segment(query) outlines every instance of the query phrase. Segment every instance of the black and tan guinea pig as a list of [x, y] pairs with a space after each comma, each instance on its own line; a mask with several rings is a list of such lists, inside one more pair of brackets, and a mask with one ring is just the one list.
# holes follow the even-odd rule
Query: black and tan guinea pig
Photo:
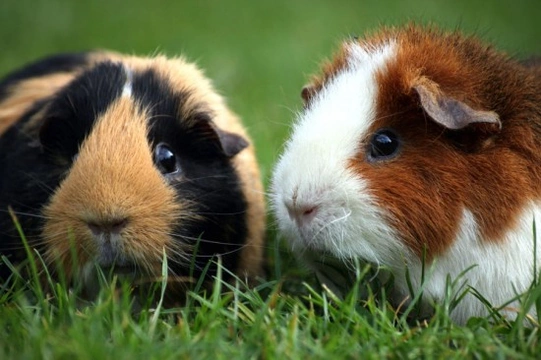
[[[253, 148], [241, 123], [197, 67], [182, 58], [124, 56], [113, 52], [98, 51], [85, 53], [57, 55], [40, 60], [6, 76], [0, 84], [0, 252], [15, 264], [25, 257], [23, 245], [11, 215], [15, 215], [31, 247], [38, 250], [47, 264], [60, 264], [66, 278], [94, 287], [97, 267], [137, 278], [157, 278], [162, 276], [162, 260], [166, 257], [170, 279], [199, 275], [210, 261], [220, 257], [223, 266], [244, 279], [253, 280], [262, 274], [265, 210], [262, 186]], [[210, 277], [217, 269], [211, 266], [206, 275]], [[9, 274], [4, 265], [2, 276]]]
[[[415, 293], [420, 291], [423, 268], [425, 278], [423, 297], [428, 308], [445, 297], [447, 277], [457, 279], [462, 272], [467, 271], [458, 281], [457, 288], [474, 288], [495, 307], [502, 306], [529, 288], [541, 265], [541, 246], [535, 246], [535, 239], [541, 239], [541, 65], [537, 61], [519, 62], [472, 36], [440, 30], [434, 27], [410, 24], [396, 28], [384, 28], [369, 36], [344, 42], [339, 52], [303, 90], [304, 108], [297, 118], [290, 138], [274, 170], [272, 182], [272, 206], [281, 231], [295, 253], [317, 272], [331, 289], [342, 289], [344, 277], [337, 276], [336, 265], [346, 269], [357, 259], [387, 268], [394, 276], [393, 300], [399, 305], [409, 294], [406, 268]], [[458, 324], [471, 317], [487, 315], [486, 307], [470, 292], [450, 314]], [[503, 313], [511, 316], [521, 303], [515, 300]]]

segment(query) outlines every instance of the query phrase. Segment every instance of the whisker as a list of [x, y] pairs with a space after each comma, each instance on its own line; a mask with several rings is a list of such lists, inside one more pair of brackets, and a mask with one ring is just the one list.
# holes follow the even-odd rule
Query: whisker
[[[301, 111], [298, 109], [294, 109], [285, 105], [281, 105], [278, 107], [286, 110], [290, 112], [291, 114], [292, 115], [296, 117], [302, 115], [302, 111]], [[281, 123], [274, 120], [270, 123], [291, 127], [292, 126], [292, 122], [286, 123]]]
[[231, 212], [203, 212], [197, 211], [199, 212], [194, 212], [195, 215], [199, 215], [216, 216], [227, 216], [238, 215], [242, 215], [246, 213], [246, 210], [241, 210], [243, 211]]
[[25, 216], [38, 218], [43, 219], [49, 219], [50, 217], [37, 213], [33, 213], [18, 211], [12, 210], [12, 211], [5, 209], [0, 209], [0, 212], [6, 213], [10, 213], [11, 212], [16, 215], [20, 215]]
[[[20, 245], [15, 244], [11, 244], [11, 246], [5, 245], [1, 247], [2, 251], [9, 251], [24, 250], [25, 248], [24, 244], [21, 241]], [[45, 247], [46, 243], [43, 241], [33, 240], [35, 241], [28, 241], [27, 239], [27, 243], [31, 248], [38, 247]]]
[[210, 175], [194, 178], [184, 178], [183, 180], [186, 182], [191, 182], [209, 179], [225, 179], [229, 177], [225, 175], [215, 174], [217, 175]]
[[216, 256], [220, 256], [229, 255], [237, 252], [243, 249], [245, 247], [241, 247], [230, 251], [220, 253], [216, 253], [207, 255], [201, 254], [203, 255], [196, 254], [195, 257], [198, 258], [212, 258]]
[[405, 109], [407, 110], [398, 111], [394, 113], [388, 114], [384, 115], [386, 116], [381, 116], [375, 119], [375, 121], [381, 120], [396, 116], [404, 114], [408, 112], [409, 110]]
[[214, 244], [221, 245], [234, 246], [238, 246], [240, 247], [244, 246], [248, 246], [248, 244], [238, 244], [226, 242], [223, 242], [196, 237], [189, 236], [185, 235], [171, 233], [169, 234], [171, 237], [178, 238], [188, 240], [201, 243]]
[[344, 216], [334, 219], [323, 226], [314, 234], [311, 240], [311, 241], [315, 239], [320, 233], [333, 224], [337, 222], [346, 220], [352, 213], [352, 212], [350, 209], [348, 213], [347, 211]]
[[41, 179], [39, 178], [35, 175], [31, 173], [27, 172], [23, 172], [24, 175], [29, 178], [36, 182], [37, 185], [42, 189], [47, 191], [45, 192], [49, 195], [53, 194], [55, 191], [55, 189], [54, 189], [48, 185]]
[[[205, 244], [223, 245], [229, 247], [236, 247], [238, 251], [245, 248], [254, 247], [272, 250], [274, 246], [259, 245], [247, 243], [239, 243], [223, 242], [215, 240], [211, 240], [199, 237], [195, 237], [182, 234], [170, 233], [166, 233], [162, 233], [177, 239], [181, 239], [183, 240], [190, 241], [190, 245], [185, 243], [182, 245], [187, 245], [193, 247], [198, 243]], [[188, 249], [182, 249], [185, 250], [190, 250]]]
[[172, 254], [180, 258], [180, 259], [189, 261], [191, 256], [191, 253], [190, 253], [185, 250], [188, 250], [184, 244], [169, 244], [165, 247], [166, 253], [168, 255]]
[[248, 189], [244, 189], [253, 193], [261, 194], [267, 196], [272, 196], [273, 194], [269, 192], [265, 191], [258, 190], [250, 188]]
[[243, 245], [241, 244], [236, 244], [224, 242], [209, 240], [197, 237], [188, 236], [186, 235], [174, 234], [170, 234], [172, 237], [185, 240], [188, 240], [192, 242], [199, 243], [213, 244], [220, 245], [241, 246]]

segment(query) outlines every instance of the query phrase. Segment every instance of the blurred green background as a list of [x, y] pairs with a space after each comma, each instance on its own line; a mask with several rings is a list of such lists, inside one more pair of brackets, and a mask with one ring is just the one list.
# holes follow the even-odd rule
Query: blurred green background
[[[106, 48], [132, 54], [149, 55], [159, 52], [172, 56], [182, 54], [202, 67], [221, 93], [226, 96], [232, 109], [242, 117], [256, 145], [264, 182], [268, 184], [272, 169], [288, 133], [296, 112], [301, 109], [300, 90], [310, 75], [317, 71], [322, 60], [331, 56], [341, 40], [352, 35], [360, 35], [383, 24], [401, 24], [412, 20], [423, 23], [435, 23], [445, 28], [458, 28], [475, 33], [514, 55], [523, 57], [533, 54], [541, 55], [541, 0], [435, 0], [431, 1], [419, 0], [389, 1], [381, 0], [299, 0], [295, 1], [279, 0], [183, 1], [161, 0], [98, 0], [92, 1], [70, 0], [0, 0], [0, 76], [30, 61], [51, 53]], [[297, 263], [283, 250], [279, 258], [275, 252], [282, 247], [268, 246], [269, 265], [275, 268], [277, 278], [282, 268], [285, 272], [294, 271]], [[276, 239], [272, 219], [268, 230], [270, 239]]]
[[474, 0], [358, 1], [334, 0], [328, 1], [306, 0], [290, 1], [284, 0], [264, 1], [236, 0], [232, 1], [110, 0], [83, 1], [71, 0], [0, 0], [0, 74], [4, 74], [24, 63], [50, 53], [102, 48], [143, 55], [159, 52], [169, 55], [183, 54], [200, 65], [213, 80], [220, 92], [226, 96], [231, 107], [242, 116], [256, 144], [264, 178], [267, 183], [274, 163], [288, 132], [290, 123], [301, 106], [300, 90], [309, 75], [315, 72], [323, 59], [330, 56], [342, 39], [350, 35], [359, 35], [382, 24], [399, 24], [411, 20], [436, 23], [446, 28], [460, 28], [477, 34], [515, 55], [541, 54], [541, 0], [512, 0], [490, 1]]

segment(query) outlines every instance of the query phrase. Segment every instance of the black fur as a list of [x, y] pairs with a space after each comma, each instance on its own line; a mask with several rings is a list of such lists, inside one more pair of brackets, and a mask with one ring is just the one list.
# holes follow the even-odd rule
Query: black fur
[[[181, 171], [178, 177], [167, 177], [168, 181], [176, 190], [180, 199], [186, 199], [198, 204], [197, 213], [204, 216], [204, 220], [196, 223], [179, 223], [174, 232], [179, 235], [179, 241], [195, 238], [201, 239], [198, 245], [196, 273], [216, 254], [222, 254], [222, 261], [227, 268], [233, 269], [247, 232], [244, 215], [246, 210], [246, 203], [240, 187], [239, 181], [227, 155], [222, 151], [218, 135], [208, 126], [212, 116], [203, 103], [195, 109], [183, 109], [189, 93], [175, 90], [169, 86], [166, 79], [160, 79], [154, 71], [150, 70], [144, 73], [134, 75], [133, 95], [142, 105], [151, 110], [152, 117], [150, 123], [149, 140], [151, 144], [167, 143], [174, 151], [179, 159]], [[176, 263], [171, 267], [177, 273], [186, 274], [187, 269], [181, 269]], [[179, 113], [191, 114], [187, 118], [178, 119]]]
[[45, 151], [54, 156], [60, 156], [68, 160], [77, 154], [80, 144], [91, 131], [96, 119], [105, 112], [110, 105], [121, 95], [123, 86], [126, 80], [126, 75], [121, 65], [109, 62], [104, 62], [85, 72], [73, 81], [55, 97], [52, 102], [40, 131], [40, 142]]
[[[0, 245], [2, 254], [8, 256], [10, 261], [16, 263], [25, 258], [25, 253], [22, 245], [21, 238], [8, 211], [8, 206], [13, 209], [29, 243], [41, 251], [43, 250], [39, 237], [43, 219], [39, 216], [41, 207], [47, 200], [59, 182], [63, 171], [51, 163], [49, 158], [40, 150], [39, 143], [34, 139], [26, 137], [20, 130], [32, 114], [41, 108], [42, 104], [38, 104], [15, 125], [6, 131], [0, 139]], [[0, 265], [0, 278], [5, 278], [8, 274], [8, 270], [4, 265]]]
[[[110, 62], [103, 62], [83, 73], [52, 98], [36, 103], [33, 109], [0, 137], [0, 251], [16, 263], [24, 257], [21, 241], [7, 212], [8, 205], [14, 209], [31, 244], [38, 245], [40, 232], [44, 219], [36, 217], [69, 170], [72, 160], [86, 136], [91, 132], [95, 121], [121, 93], [126, 80], [126, 73], [121, 65]], [[213, 115], [203, 103], [195, 109], [184, 109], [186, 100], [190, 95], [189, 91], [172, 89], [166, 79], [159, 78], [155, 71], [149, 70], [142, 73], [133, 73], [132, 91], [134, 99], [150, 112], [148, 141], [153, 147], [160, 143], [167, 143], [177, 156], [182, 171], [174, 176], [164, 175], [167, 180], [176, 190], [179, 201], [186, 199], [198, 205], [195, 212], [205, 219], [188, 223], [181, 218], [174, 233], [178, 235], [178, 241], [190, 242], [198, 247], [195, 270], [195, 276], [216, 254], [223, 254], [222, 259], [225, 266], [233, 270], [247, 233], [245, 220], [246, 202], [241, 190], [238, 177], [233, 168], [227, 152], [223, 150], [220, 136], [211, 122]], [[10, 75], [1, 82], [0, 94], [6, 91], [5, 86], [9, 86], [19, 79], [72, 69], [86, 63], [83, 55], [52, 57]], [[30, 138], [20, 130], [27, 120], [45, 105], [49, 106], [37, 138]], [[177, 263], [168, 262], [175, 274], [188, 274], [192, 270]], [[0, 277], [6, 277], [7, 269], [0, 266]], [[241, 150], [246, 144], [240, 143], [236, 147]], [[179, 120], [179, 114], [186, 114], [186, 118]], [[237, 141], [234, 136], [227, 141]], [[215, 268], [211, 268], [211, 274], [215, 272]]]
[[[84, 73], [52, 97], [37, 102], [32, 109], [0, 137], [0, 246], [2, 254], [7, 256], [13, 262], [18, 262], [25, 257], [20, 236], [8, 211], [8, 206], [13, 209], [29, 243], [42, 252], [43, 247], [39, 238], [44, 219], [40, 217], [41, 210], [68, 170], [72, 159], [77, 153], [79, 146], [92, 128], [95, 116], [104, 112], [112, 101], [120, 95], [124, 74], [121, 66], [110, 63], [103, 63]], [[68, 54], [46, 59], [42, 62], [32, 64], [29, 69], [21, 69], [1, 83], [11, 86], [16, 79], [28, 78], [34, 75], [38, 76], [55, 72], [54, 64], [58, 66], [57, 71], [74, 70], [77, 65], [86, 64], [82, 55], [77, 53], [71, 61]], [[35, 113], [48, 106], [40, 131], [30, 134], [22, 131], [23, 127]], [[4, 279], [8, 272], [5, 266], [0, 265], [0, 276]], [[0, 88], [1, 93], [6, 88]]]

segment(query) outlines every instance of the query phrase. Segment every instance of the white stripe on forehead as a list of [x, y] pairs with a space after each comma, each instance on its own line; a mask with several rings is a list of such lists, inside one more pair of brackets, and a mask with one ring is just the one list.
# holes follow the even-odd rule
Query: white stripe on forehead
[[[382, 68], [388, 60], [395, 54], [396, 44], [392, 42], [379, 47], [371, 49], [365, 49], [355, 42], [349, 45], [348, 65], [324, 86], [322, 90], [316, 95], [308, 109], [301, 115], [296, 124], [292, 138], [288, 147], [294, 147], [298, 144], [303, 147], [310, 145], [311, 149], [305, 149], [313, 154], [313, 161], [320, 163], [328, 161], [332, 163], [342, 162], [350, 158], [358, 149], [358, 142], [374, 121], [377, 95], [377, 85], [375, 81], [375, 74], [377, 70]], [[317, 157], [324, 156], [327, 160]]]
[[[374, 121], [378, 91], [376, 72], [383, 69], [385, 65], [396, 53], [396, 42], [391, 42], [378, 47], [364, 48], [355, 43], [348, 45], [347, 65], [325, 84], [305, 111], [299, 115], [291, 137], [276, 167], [272, 181], [273, 203], [281, 231], [288, 236], [293, 249], [304, 249], [308, 246], [331, 254], [341, 259], [364, 258], [376, 263], [394, 263], [396, 255], [404, 253], [403, 245], [396, 237], [392, 228], [387, 225], [382, 215], [383, 211], [374, 201], [367, 181], [349, 168], [348, 163], [358, 152], [361, 141]], [[299, 227], [288, 212], [293, 206], [318, 208], [317, 217], [312, 221], [311, 226]], [[387, 243], [380, 240], [387, 239]]]
[[122, 92], [122, 96], [125, 97], [130, 97], [132, 96], [133, 78], [133, 71], [129, 68], [125, 66], [124, 65], [124, 69], [126, 76], [126, 81], [123, 87]]

